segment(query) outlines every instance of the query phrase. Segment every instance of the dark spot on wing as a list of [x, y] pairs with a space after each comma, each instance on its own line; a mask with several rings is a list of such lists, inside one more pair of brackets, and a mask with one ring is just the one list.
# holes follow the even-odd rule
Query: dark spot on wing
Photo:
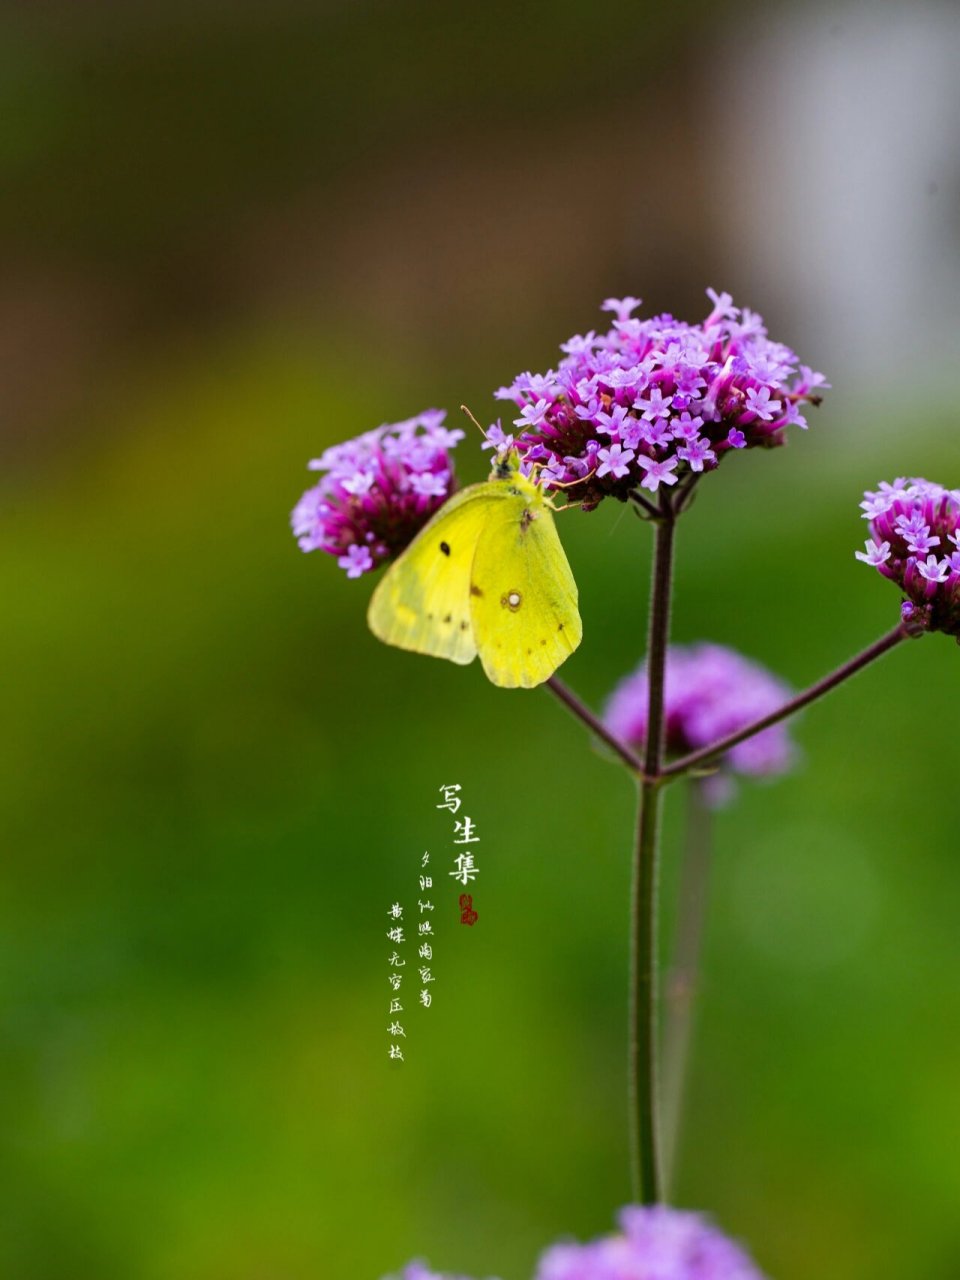
[[541, 646], [545, 646], [547, 642], [546, 639], [541, 639], [540, 644]]
[[469, 625], [468, 621], [465, 619], [460, 622], [459, 626], [461, 631], [466, 631]]
[[441, 541], [439, 545], [439, 549], [444, 555], [449, 557], [451, 553], [450, 545], [446, 541]]
[[564, 629], [564, 625], [561, 621], [561, 623], [559, 623], [558, 628], [557, 627], [558, 632], [563, 630]]
[[452, 616], [449, 612], [448, 614], [444, 616], [443, 621], [446, 625], [452, 622]]
[[528, 655], [532, 655], [533, 650], [531, 649], [533, 648], [528, 647], [526, 651]]
[[482, 598], [484, 594], [482, 590], [475, 584], [471, 582], [470, 590], [470, 594], [473, 596]]

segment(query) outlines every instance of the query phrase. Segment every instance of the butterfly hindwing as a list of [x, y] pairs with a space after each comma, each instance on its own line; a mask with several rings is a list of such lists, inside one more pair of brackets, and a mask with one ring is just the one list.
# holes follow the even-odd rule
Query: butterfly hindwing
[[368, 624], [375, 635], [387, 644], [464, 664], [471, 662], [477, 653], [469, 604], [471, 572], [475, 552], [489, 516], [490, 507], [498, 507], [503, 488], [490, 481], [463, 489], [441, 508], [386, 573], [373, 594], [368, 610]]
[[457, 494], [439, 510], [387, 572], [372, 595], [367, 622], [378, 639], [398, 647], [467, 664], [479, 653], [487, 677], [500, 687], [534, 687], [548, 678], [580, 643], [582, 628], [577, 605], [577, 589], [542, 490], [514, 467]]
[[553, 516], [532, 484], [521, 482], [508, 499], [489, 512], [473, 558], [470, 601], [475, 644], [488, 678], [501, 687], [533, 687], [547, 680], [580, 643], [582, 632], [576, 585], [557, 532]]

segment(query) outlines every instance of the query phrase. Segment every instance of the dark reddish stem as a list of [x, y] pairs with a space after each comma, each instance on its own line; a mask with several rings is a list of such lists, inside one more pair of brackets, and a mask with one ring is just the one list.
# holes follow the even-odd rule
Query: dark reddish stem
[[659, 780], [664, 750], [664, 686], [669, 629], [675, 525], [675, 513], [664, 496], [656, 529], [648, 642], [648, 727], [640, 786], [631, 898], [630, 996], [629, 1027], [629, 1124], [634, 1200], [647, 1206], [661, 1199], [657, 1110], [657, 1010], [658, 976], [657, 954], [659, 834], [662, 787]]
[[660, 510], [642, 495], [638, 490], [634, 489], [630, 493], [631, 500], [652, 519], [660, 519]]
[[663, 1055], [663, 1118], [664, 1180], [668, 1195], [673, 1189], [686, 1083], [688, 1059], [692, 1036], [705, 922], [711, 855], [711, 813], [704, 796], [702, 782], [691, 780], [687, 789], [687, 813], [677, 910], [677, 918], [673, 957], [665, 985], [666, 1010]]
[[557, 677], [553, 676], [546, 681], [546, 685], [557, 698], [623, 761], [634, 773], [642, 776], [644, 771], [642, 760], [631, 751], [629, 747], [609, 731], [599, 718]]

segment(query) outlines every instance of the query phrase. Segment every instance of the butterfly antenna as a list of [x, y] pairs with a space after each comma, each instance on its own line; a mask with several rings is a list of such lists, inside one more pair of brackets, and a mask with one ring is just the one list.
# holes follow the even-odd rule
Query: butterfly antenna
[[[596, 473], [596, 468], [594, 468], [584, 476], [580, 477], [568, 482], [560, 482], [550, 481], [550, 488], [563, 489], [573, 487], [590, 479]], [[559, 507], [553, 507], [553, 510], [558, 513], [576, 506], [581, 506], [579, 502], [567, 503]]]
[[487, 437], [487, 433], [477, 420], [469, 408], [465, 405], [461, 404], [460, 409], [465, 415], [478, 429], [485, 440]]
[[562, 482], [550, 481], [550, 487], [560, 489], [569, 488], [583, 483], [594, 475], [596, 471], [595, 467], [583, 476], [568, 482]]

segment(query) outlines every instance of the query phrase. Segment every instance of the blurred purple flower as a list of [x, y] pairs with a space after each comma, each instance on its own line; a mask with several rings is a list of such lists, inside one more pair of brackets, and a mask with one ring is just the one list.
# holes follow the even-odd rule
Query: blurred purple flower
[[[666, 750], [670, 755], [683, 755], [713, 743], [777, 709], [793, 695], [791, 689], [758, 664], [723, 646], [704, 643], [687, 647], [673, 646], [668, 650], [665, 679]], [[753, 776], [769, 776], [787, 771], [795, 755], [785, 723], [777, 724], [734, 747], [722, 757], [720, 773], [704, 780], [705, 796], [713, 805], [723, 804], [732, 794], [731, 773]], [[636, 671], [622, 680], [611, 695], [604, 713], [604, 722], [615, 735], [638, 750], [644, 743], [647, 727], [647, 673], [644, 661]]]
[[441, 1274], [430, 1271], [423, 1263], [413, 1262], [407, 1266], [399, 1276], [397, 1280], [470, 1280], [466, 1277], [458, 1277], [448, 1274]]
[[309, 464], [309, 469], [325, 473], [319, 483], [304, 493], [291, 516], [292, 529], [303, 551], [321, 550], [335, 556], [349, 578], [357, 578], [400, 553], [456, 488], [451, 450], [465, 433], [444, 427], [445, 412], [430, 410], [405, 422], [382, 426], [344, 443], [335, 445]]
[[918, 631], [942, 631], [960, 639], [960, 490], [949, 490], [920, 478], [898, 478], [891, 484], [882, 482], [877, 492], [866, 492], [861, 506], [872, 537], [865, 542], [865, 550], [855, 552], [856, 557], [896, 583], [907, 598], [900, 609], [903, 620]]
[[[764, 1280], [763, 1276], [740, 1246], [726, 1237], [699, 1214], [661, 1206], [647, 1207], [630, 1206], [622, 1210], [619, 1218], [621, 1231], [586, 1244], [562, 1243], [549, 1248], [540, 1258], [533, 1280]], [[400, 1280], [456, 1280], [429, 1271], [420, 1264], [413, 1264], [402, 1273]]]
[[607, 1236], [585, 1245], [561, 1244], [549, 1249], [541, 1258], [533, 1280], [764, 1280], [762, 1275], [744, 1251], [698, 1214], [661, 1206], [624, 1208], [620, 1215], [621, 1234]]
[[[561, 345], [565, 357], [545, 375], [522, 374], [496, 395], [517, 405], [517, 446], [524, 458], [543, 460], [550, 468], [547, 478], [568, 488], [567, 499], [590, 509], [608, 495], [623, 499], [640, 486], [656, 493], [660, 483], [673, 484], [695, 473], [715, 469], [728, 451], [757, 446], [782, 445], [787, 425], [807, 426], [798, 406], [802, 402], [819, 403], [818, 389], [827, 386], [822, 376], [803, 366], [786, 346], [769, 340], [759, 315], [733, 306], [730, 295], [707, 290], [714, 308], [702, 323], [693, 325], [664, 315], [645, 320], [630, 317], [638, 302], [637, 298], [607, 299], [602, 306], [617, 317], [608, 333], [580, 335]], [[607, 452], [622, 446], [616, 467], [598, 446], [601, 437]]]

